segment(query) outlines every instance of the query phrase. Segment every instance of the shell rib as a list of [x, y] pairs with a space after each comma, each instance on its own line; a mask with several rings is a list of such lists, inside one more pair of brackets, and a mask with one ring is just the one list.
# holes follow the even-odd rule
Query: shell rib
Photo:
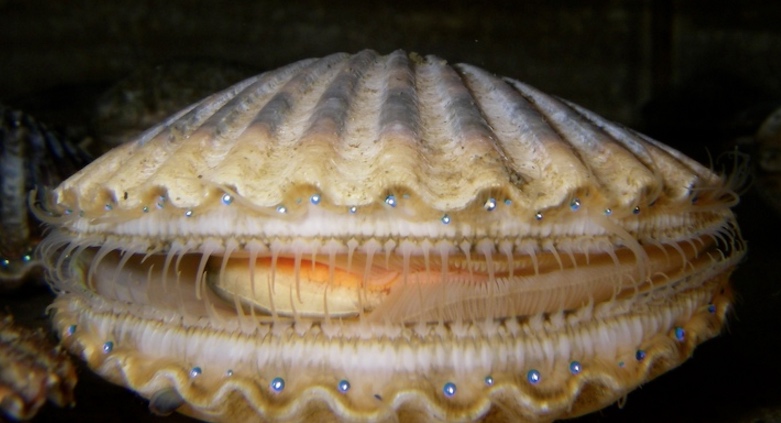
[[492, 192], [501, 200], [509, 199], [526, 213], [516, 213], [522, 223], [534, 221], [535, 213], [567, 205], [576, 197], [627, 215], [636, 205], [643, 208], [658, 199], [687, 203], [699, 190], [720, 187], [722, 183], [714, 173], [674, 151], [516, 81], [499, 78], [469, 65], [450, 66], [437, 58], [421, 59], [398, 52], [380, 60], [373, 53], [365, 52], [354, 56], [334, 55], [314, 62], [306, 60], [243, 82], [196, 105], [99, 160], [58, 188], [60, 202], [85, 213], [85, 218], [74, 224], [79, 232], [121, 233], [132, 222], [145, 223], [142, 219], [102, 225], [87, 221], [105, 216], [107, 203], [115, 216], [120, 210], [139, 215], [144, 207], [153, 207], [159, 195], [180, 211], [169, 234], [157, 234], [164, 228], [147, 228], [149, 236], [180, 236], [198, 230], [184, 220], [184, 209], [199, 215], [205, 199], [221, 188], [238, 194], [249, 207], [274, 210], [282, 204], [291, 212], [300, 207], [294, 194], [308, 189], [320, 193], [325, 203], [339, 208], [372, 206], [394, 190], [404, 191], [435, 212], [460, 211], [477, 202], [481, 206]]
[[199, 102], [102, 157], [58, 187], [44, 207], [54, 229], [40, 249], [59, 297], [54, 304], [56, 328], [78, 327], [63, 342], [100, 374], [149, 398], [154, 411], [178, 411], [209, 420], [297, 420], [315, 417], [362, 421], [497, 420], [549, 421], [597, 410], [689, 357], [697, 344], [718, 334], [730, 304], [729, 275], [746, 250], [730, 208], [738, 199], [722, 178], [671, 148], [515, 80], [498, 77], [476, 67], [398, 51], [385, 56], [366, 51], [301, 61], [247, 80]]

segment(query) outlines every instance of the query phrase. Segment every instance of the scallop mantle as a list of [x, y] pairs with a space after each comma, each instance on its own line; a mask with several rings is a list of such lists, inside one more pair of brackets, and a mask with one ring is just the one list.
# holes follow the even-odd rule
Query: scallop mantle
[[50, 282], [57, 293], [54, 322], [66, 346], [103, 377], [147, 396], [154, 412], [182, 412], [210, 421], [290, 420], [315, 417], [362, 421], [494, 420], [545, 421], [584, 414], [606, 406], [644, 382], [684, 362], [698, 344], [718, 334], [730, 304], [729, 275], [746, 250], [730, 207], [738, 201], [730, 181], [665, 145], [513, 79], [499, 77], [476, 67], [398, 51], [385, 56], [364, 51], [305, 60], [251, 78], [202, 100], [100, 158], [56, 188], [36, 213], [53, 227], [37, 252], [46, 260]]

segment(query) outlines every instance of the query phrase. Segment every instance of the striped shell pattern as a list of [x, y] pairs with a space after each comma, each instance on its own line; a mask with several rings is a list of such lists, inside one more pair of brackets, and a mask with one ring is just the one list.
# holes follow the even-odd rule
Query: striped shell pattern
[[0, 292], [15, 288], [21, 284], [29, 273], [41, 264], [34, 259], [33, 250], [42, 237], [41, 225], [28, 210], [28, 193], [35, 189], [53, 188], [92, 160], [90, 155], [69, 140], [61, 133], [51, 130], [26, 113], [0, 105], [0, 186], [2, 190], [0, 197]]

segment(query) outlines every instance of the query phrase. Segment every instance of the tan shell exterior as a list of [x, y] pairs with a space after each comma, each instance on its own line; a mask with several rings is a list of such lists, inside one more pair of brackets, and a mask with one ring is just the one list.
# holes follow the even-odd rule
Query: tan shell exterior
[[[247, 80], [189, 107], [138, 138], [104, 155], [55, 190], [49, 209], [60, 215], [46, 219], [57, 226], [40, 251], [47, 260], [52, 284], [62, 295], [55, 301], [55, 326], [62, 332], [76, 324], [79, 329], [63, 342], [100, 374], [151, 399], [151, 407], [217, 421], [332, 419], [363, 421], [546, 421], [583, 414], [601, 408], [689, 357], [697, 344], [718, 334], [730, 305], [729, 275], [746, 250], [729, 207], [737, 201], [725, 180], [671, 148], [512, 79], [499, 77], [475, 67], [398, 51], [385, 56], [366, 51], [301, 61]], [[200, 289], [204, 268], [223, 277], [228, 257], [254, 262], [261, 257], [275, 270], [278, 257], [289, 261], [299, 274], [302, 260], [333, 262], [336, 254], [366, 266], [359, 301], [366, 301], [373, 260], [406, 275], [409, 267], [442, 269], [441, 276], [480, 273], [489, 284], [409, 282], [388, 287], [378, 306], [360, 306], [356, 316], [284, 310], [258, 316]], [[294, 304], [299, 276], [272, 300]], [[180, 280], [192, 280], [194, 288], [178, 288]], [[454, 302], [440, 307], [439, 298]]]
[[435, 211], [457, 211], [485, 198], [488, 192], [500, 193], [530, 213], [522, 218], [532, 221], [535, 213], [567, 205], [578, 196], [591, 195], [589, 201], [627, 213], [637, 206], [644, 208], [661, 196], [668, 202], [689, 202], [696, 192], [722, 186], [721, 180], [709, 170], [668, 147], [606, 121], [589, 112], [520, 83], [468, 65], [451, 66], [440, 59], [397, 52], [385, 57], [367, 51], [354, 55], [338, 54], [318, 60], [305, 60], [250, 79], [202, 101], [99, 160], [59, 187], [60, 202], [85, 211], [88, 217], [104, 214], [106, 203], [117, 209], [138, 212], [156, 202], [158, 195], [165, 194], [167, 202], [182, 210], [199, 208], [216, 187], [228, 189], [253, 206], [273, 210], [282, 203], [293, 209], [291, 194], [308, 187], [320, 192], [325, 202], [342, 207], [361, 207], [381, 202], [392, 191], [402, 189]]

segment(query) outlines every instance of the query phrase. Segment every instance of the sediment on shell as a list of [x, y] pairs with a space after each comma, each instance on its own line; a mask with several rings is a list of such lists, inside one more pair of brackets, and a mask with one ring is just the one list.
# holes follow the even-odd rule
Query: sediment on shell
[[[733, 201], [722, 178], [664, 145], [599, 118], [592, 113], [509, 79], [500, 79], [472, 66], [451, 66], [432, 58], [411, 61], [402, 51], [384, 57], [368, 50], [355, 56], [333, 55], [318, 61], [307, 61], [255, 77], [204, 100], [187, 113], [161, 124], [139, 140], [123, 145], [57, 189], [60, 206], [90, 217], [137, 216], [146, 206], [154, 210], [157, 197], [165, 196], [167, 206], [199, 214], [198, 209], [220, 201], [210, 194], [218, 186], [257, 208], [273, 212], [283, 205], [290, 212], [316, 194], [343, 211], [383, 203], [388, 195], [395, 195], [401, 205], [409, 193], [409, 202], [431, 208], [434, 220], [493, 198], [522, 206], [521, 219], [533, 220], [535, 213], [549, 214], [559, 208], [566, 209], [576, 198], [619, 216], [631, 216], [636, 207], [645, 212], [651, 205], [689, 209], [695, 196], [699, 207]], [[317, 191], [298, 196], [313, 186]], [[187, 166], [176, 164], [183, 157]]]

